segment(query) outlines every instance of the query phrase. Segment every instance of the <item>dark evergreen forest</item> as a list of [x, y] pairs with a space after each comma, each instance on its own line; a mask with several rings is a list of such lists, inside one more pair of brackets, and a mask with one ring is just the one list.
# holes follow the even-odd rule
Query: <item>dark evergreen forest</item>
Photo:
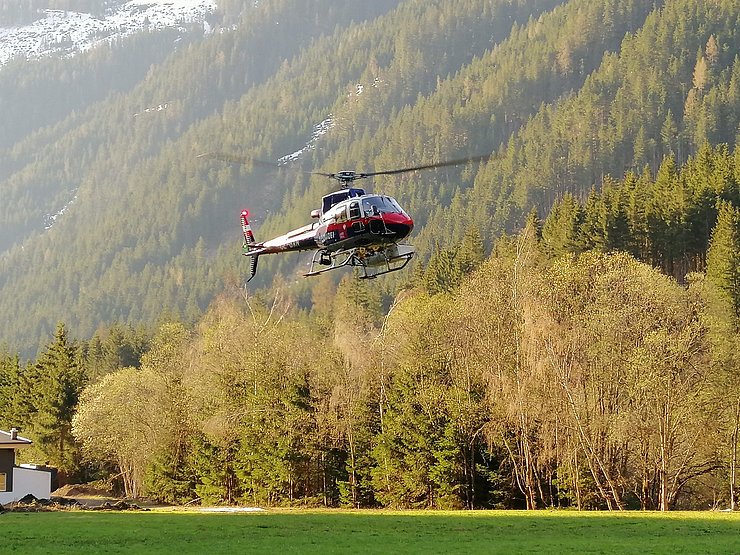
[[[98, 480], [127, 495], [181, 502], [416, 507], [734, 508], [740, 415], [740, 150], [740, 1], [564, 0], [354, 1], [230, 0], [211, 16], [212, 34], [198, 28], [143, 34], [68, 59], [16, 60], [0, 69], [0, 343], [0, 429], [18, 425], [36, 444], [24, 456], [52, 462], [68, 481]], [[332, 183], [309, 172], [387, 169], [493, 153], [482, 163], [375, 179], [367, 188], [393, 195], [415, 220], [413, 267], [370, 283], [349, 274], [302, 279], [307, 255], [262, 258], [257, 278], [244, 287], [247, 265], [240, 259], [239, 208], [249, 207], [261, 240], [304, 224]], [[198, 157], [216, 151], [273, 162], [300, 150], [302, 154], [277, 170]], [[50, 2], [0, 2], [0, 21], [23, 21]]]

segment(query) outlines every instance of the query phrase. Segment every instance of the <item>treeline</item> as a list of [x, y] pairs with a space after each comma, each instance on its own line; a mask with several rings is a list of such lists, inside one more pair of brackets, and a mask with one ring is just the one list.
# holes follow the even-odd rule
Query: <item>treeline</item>
[[738, 411], [738, 320], [725, 291], [713, 278], [695, 274], [688, 289], [625, 254], [586, 253], [549, 262], [531, 228], [516, 238], [500, 242], [494, 255], [452, 292], [429, 295], [422, 287], [406, 291], [382, 320], [378, 318], [380, 298], [349, 277], [325, 315], [305, 316], [279, 296], [267, 304], [256, 299], [221, 298], [194, 329], [178, 324], [162, 324], [142, 356], [113, 362], [125, 365], [96, 378], [86, 376], [85, 350], [65, 339], [62, 329], [36, 362], [24, 366], [6, 355], [0, 376], [0, 425], [20, 424], [37, 449], [24, 455], [59, 465], [68, 479], [106, 479], [130, 496], [149, 496], [171, 502], [327, 505], [331, 506], [445, 508], [701, 508], [731, 505], [737, 461]]
[[25, 362], [5, 347], [0, 348], [0, 427], [4, 429], [16, 426], [35, 441], [25, 455], [29, 461], [53, 465], [60, 470], [60, 479], [66, 483], [90, 480], [91, 468], [100, 471], [97, 465], [90, 466], [84, 463], [78, 441], [72, 436], [72, 419], [78, 407], [79, 397], [85, 386], [122, 367], [139, 366], [141, 357], [148, 349], [151, 333], [143, 328], [115, 325], [96, 333], [89, 341], [71, 340], [64, 325], [59, 323], [51, 341], [40, 348], [38, 358]]
[[[522, 233], [498, 241], [488, 259], [479, 232], [471, 227], [455, 250], [438, 249], [427, 267], [416, 269], [404, 291], [393, 299], [379, 288], [347, 276], [335, 291], [328, 275], [317, 280], [318, 295], [311, 313], [301, 310], [287, 288], [278, 286], [271, 297], [223, 294], [194, 326], [166, 322], [153, 333], [121, 325], [98, 333], [91, 341], [69, 341], [62, 325], [36, 360], [25, 364], [6, 352], [0, 365], [0, 427], [18, 426], [37, 443], [26, 456], [58, 465], [68, 480], [102, 479], [131, 496], [149, 496], [171, 502], [286, 504], [368, 507], [507, 508], [651, 509], [735, 507], [740, 425], [740, 208], [736, 167], [726, 148], [706, 149], [678, 170], [668, 158], [656, 177], [630, 175], [581, 203], [566, 195], [542, 223], [534, 213]], [[635, 256], [662, 267], [677, 237], [691, 237], [698, 198], [713, 211], [703, 214], [710, 233], [702, 253], [680, 255], [702, 259], [701, 269], [682, 277], [683, 285]], [[668, 202], [681, 202], [675, 212], [664, 211]], [[658, 242], [672, 221], [670, 238]]]
[[640, 175], [629, 172], [621, 182], [607, 177], [601, 191], [594, 190], [582, 200], [567, 192], [554, 205], [543, 225], [542, 236], [551, 255], [557, 256], [567, 253], [577, 253], [592, 249], [625, 251], [681, 281], [688, 272], [705, 270], [707, 253], [712, 232], [723, 205], [729, 208], [740, 206], [740, 151], [730, 152], [725, 145], [714, 149], [706, 146], [682, 167], [678, 167], [673, 157], [665, 157], [655, 177], [647, 169]]
[[[594, 188], [583, 199], [567, 191], [554, 204], [542, 220], [535, 208], [530, 211], [527, 221], [536, 231], [548, 256], [552, 258], [594, 250], [602, 252], [619, 251], [626, 252], [684, 284], [687, 273], [706, 271], [711, 236], [716, 225], [730, 225], [726, 220], [740, 204], [740, 153], [723, 145], [713, 148], [707, 145], [680, 167], [672, 156], [665, 157], [655, 176], [647, 166], [640, 175], [629, 171], [621, 181], [607, 176], [600, 191]], [[416, 266], [418, 283], [434, 283], [429, 290], [448, 291], [457, 286], [471, 265], [471, 260], [478, 260], [487, 252], [478, 227], [468, 225], [462, 240], [450, 248], [436, 243], [428, 264]]]

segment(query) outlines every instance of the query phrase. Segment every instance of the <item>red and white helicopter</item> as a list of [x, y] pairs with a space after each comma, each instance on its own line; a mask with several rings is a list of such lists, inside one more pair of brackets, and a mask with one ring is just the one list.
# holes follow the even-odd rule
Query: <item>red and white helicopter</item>
[[[321, 208], [312, 211], [310, 216], [317, 221], [269, 240], [257, 242], [248, 219], [248, 210], [242, 210], [240, 217], [244, 241], [242, 254], [251, 258], [248, 282], [255, 276], [259, 257], [263, 255], [316, 249], [309, 270], [304, 276], [313, 276], [347, 266], [361, 268], [360, 279], [372, 279], [384, 274], [404, 269], [415, 253], [412, 246], [400, 243], [413, 231], [414, 222], [394, 198], [384, 195], [367, 193], [364, 189], [353, 186], [354, 181], [380, 175], [392, 175], [421, 170], [457, 165], [486, 159], [491, 155], [486, 155], [391, 170], [367, 172], [342, 171], [335, 173], [309, 172], [338, 180], [341, 189], [323, 196]], [[243, 159], [210, 153], [208, 156], [225, 161], [242, 163]], [[277, 165], [266, 162], [258, 162], [275, 167]]]

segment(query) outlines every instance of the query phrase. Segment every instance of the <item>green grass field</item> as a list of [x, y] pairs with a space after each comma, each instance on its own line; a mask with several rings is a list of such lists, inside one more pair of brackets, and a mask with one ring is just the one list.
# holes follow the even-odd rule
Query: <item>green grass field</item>
[[180, 554], [199, 553], [208, 555], [243, 553], [503, 553], [706, 554], [740, 554], [740, 515], [711, 513], [640, 513], [512, 512], [506, 511], [444, 512], [328, 511], [274, 511], [240, 514], [210, 514], [166, 511], [111, 513], [77, 511], [49, 513], [7, 513], [0, 515], [0, 554], [159, 553]]

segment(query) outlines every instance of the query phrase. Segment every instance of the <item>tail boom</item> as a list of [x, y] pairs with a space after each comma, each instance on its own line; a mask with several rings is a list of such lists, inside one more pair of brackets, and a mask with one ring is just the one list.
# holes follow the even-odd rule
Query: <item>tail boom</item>
[[291, 231], [285, 234], [266, 241], [256, 242], [251, 226], [248, 220], [248, 210], [242, 210], [240, 217], [243, 235], [242, 255], [251, 257], [250, 266], [250, 274], [247, 282], [253, 278], [256, 272], [258, 257], [263, 254], [270, 254], [300, 251], [317, 248], [316, 234], [317, 230], [317, 224], [313, 223]]

